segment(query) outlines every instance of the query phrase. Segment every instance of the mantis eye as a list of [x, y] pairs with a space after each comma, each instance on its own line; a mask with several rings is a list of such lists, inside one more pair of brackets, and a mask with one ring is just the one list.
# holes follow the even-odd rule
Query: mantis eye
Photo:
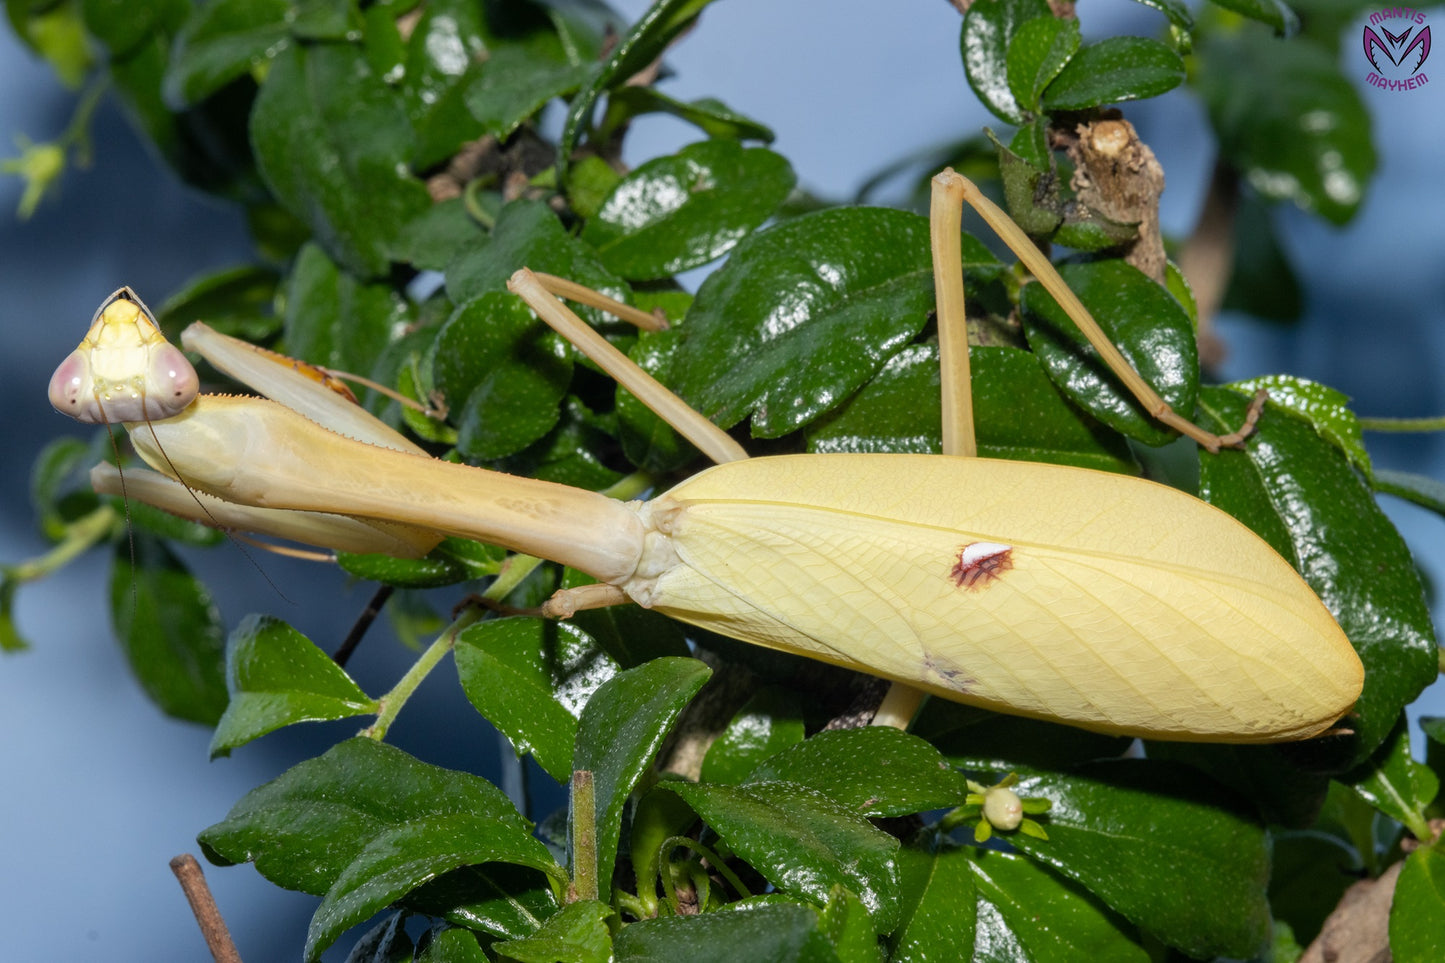
[[58, 366], [51, 378], [48, 391], [50, 403], [55, 410], [82, 422], [95, 423], [105, 420], [92, 398], [90, 373], [86, 357], [79, 351], [74, 351]]
[[176, 415], [188, 406], [199, 392], [199, 378], [193, 366], [181, 351], [169, 343], [163, 343], [152, 348], [149, 354], [149, 370], [147, 378], [144, 407], [146, 419], [163, 419]]

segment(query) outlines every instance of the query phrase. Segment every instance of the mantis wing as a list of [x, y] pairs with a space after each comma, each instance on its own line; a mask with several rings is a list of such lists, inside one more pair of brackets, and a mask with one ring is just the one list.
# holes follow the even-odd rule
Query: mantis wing
[[1112, 733], [1196, 741], [1268, 742], [1304, 738], [1322, 732], [1349, 710], [1362, 689], [1363, 669], [1352, 647], [1320, 600], [1285, 560], [1237, 520], [1187, 494], [1140, 479], [1059, 466], [944, 456], [834, 455], [772, 457], [717, 466], [679, 485], [652, 506], [658, 530], [668, 534], [680, 563], [632, 593], [663, 612], [727, 635], [904, 681], [951, 699]]

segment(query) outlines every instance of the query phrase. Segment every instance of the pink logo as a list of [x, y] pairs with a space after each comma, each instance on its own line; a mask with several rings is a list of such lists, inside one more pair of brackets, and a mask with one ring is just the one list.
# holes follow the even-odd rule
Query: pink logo
[[[1431, 33], [1423, 12], [1407, 7], [1384, 8], [1371, 15], [1362, 33], [1362, 44], [1366, 60], [1373, 69], [1366, 77], [1367, 83], [1380, 89], [1391, 91], [1413, 90], [1428, 83], [1428, 75], [1422, 71], [1431, 49]], [[1397, 31], [1386, 28], [1385, 23], [1404, 28]]]

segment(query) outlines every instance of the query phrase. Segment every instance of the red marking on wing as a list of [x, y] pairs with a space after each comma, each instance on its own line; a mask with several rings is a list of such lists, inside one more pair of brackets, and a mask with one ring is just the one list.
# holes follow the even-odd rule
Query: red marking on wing
[[985, 543], [972, 543], [962, 547], [950, 573], [957, 586], [972, 590], [979, 590], [1001, 577], [1003, 573], [1012, 569], [1012, 547]]

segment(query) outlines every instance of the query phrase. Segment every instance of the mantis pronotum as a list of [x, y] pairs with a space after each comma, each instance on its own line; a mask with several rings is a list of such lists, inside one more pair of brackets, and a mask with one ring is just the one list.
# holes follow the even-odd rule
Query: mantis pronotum
[[[263, 363], [283, 384], [257, 388], [283, 402], [201, 395], [179, 408], [195, 379], [175, 367], [175, 349], [140, 350], [150, 318], [125, 289], [103, 304], [88, 340], [58, 369], [51, 391], [56, 409], [91, 420], [125, 420], [145, 461], [242, 513], [216, 522], [342, 548], [360, 540], [372, 550], [422, 555], [443, 532], [475, 538], [574, 566], [602, 583], [554, 602], [553, 610], [630, 600], [729, 636], [878, 674], [946, 698], [1113, 733], [1198, 741], [1269, 742], [1317, 736], [1349, 710], [1362, 687], [1362, 664], [1325, 607], [1287, 562], [1235, 519], [1185, 493], [1136, 478], [1050, 465], [964, 457], [972, 431], [963, 417], [948, 429], [950, 455], [798, 455], [739, 460], [731, 440], [623, 366], [608, 368], [721, 462], [647, 502], [617, 503], [600, 494], [431, 459], [364, 413], [359, 426], [339, 427], [309, 396], [329, 389], [297, 384], [285, 366]], [[964, 198], [974, 204], [1073, 315], [1150, 412], [1210, 448], [1237, 443], [1249, 427], [1224, 438], [1202, 431], [1168, 409], [1113, 350], [1043, 257], [962, 178], [948, 172], [935, 182], [934, 241], [938, 278], [944, 364], [966, 378], [966, 349], [956, 335], [963, 311], [958, 252], [948, 246]], [[594, 355], [597, 339], [525, 269], [509, 284], [538, 314]], [[185, 345], [221, 363], [260, 356], [198, 324], [187, 330]], [[186, 494], [168, 505], [195, 518]], [[312, 526], [299, 534], [290, 524], [299, 517]], [[346, 517], [335, 528], [317, 513]]]

